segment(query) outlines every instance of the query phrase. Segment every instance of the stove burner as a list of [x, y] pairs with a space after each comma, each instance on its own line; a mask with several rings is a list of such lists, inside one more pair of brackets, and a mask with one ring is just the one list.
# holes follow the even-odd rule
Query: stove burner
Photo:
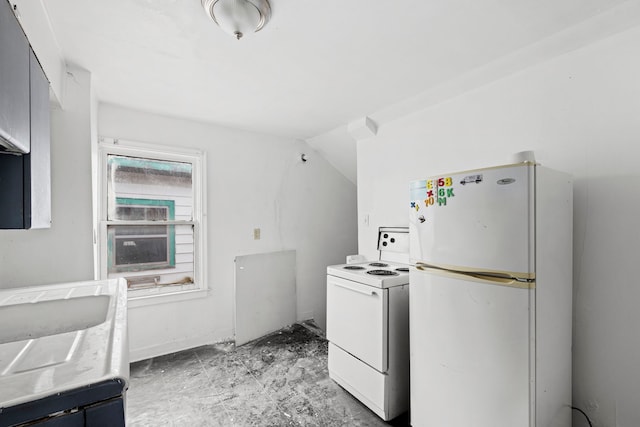
[[388, 265], [389, 264], [378, 262], [373, 262], [369, 264], [369, 265], [373, 267], [387, 267]]
[[366, 268], [361, 266], [355, 265], [348, 265], [343, 267], [343, 268], [349, 270], [363, 270]]
[[396, 268], [395, 271], [402, 272], [409, 272], [409, 268], [407, 267], [399, 267], [401, 268]]
[[367, 271], [367, 274], [378, 276], [396, 276], [399, 274], [398, 273], [393, 271], [387, 270], [369, 270], [371, 271]]

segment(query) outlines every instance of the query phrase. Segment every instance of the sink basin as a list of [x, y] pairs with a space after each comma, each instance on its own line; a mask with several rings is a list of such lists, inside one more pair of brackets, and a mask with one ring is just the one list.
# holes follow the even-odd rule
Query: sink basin
[[[0, 289], [0, 379], [0, 425], [15, 424], [5, 422], [10, 413], [22, 416], [25, 405], [32, 409], [32, 402], [46, 402], [57, 397], [87, 390], [95, 385], [116, 382], [121, 389], [126, 389], [129, 375], [127, 327], [127, 288], [124, 279], [103, 280], [46, 285], [29, 287]], [[70, 408], [60, 407], [41, 416]]]
[[86, 329], [105, 322], [109, 307], [110, 295], [98, 295], [96, 296], [83, 296], [65, 299], [58, 299], [34, 302], [30, 302], [0, 306], [0, 322], [3, 326], [0, 330], [0, 344], [31, 339], [35, 339], [47, 336]]

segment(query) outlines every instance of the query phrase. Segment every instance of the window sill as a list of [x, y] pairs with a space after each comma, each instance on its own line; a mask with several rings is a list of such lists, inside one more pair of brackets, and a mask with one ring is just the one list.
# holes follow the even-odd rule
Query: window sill
[[195, 299], [206, 298], [209, 294], [209, 290], [205, 288], [194, 288], [196, 289], [168, 290], [164, 289], [164, 292], [148, 292], [157, 290], [155, 289], [129, 290], [128, 293], [128, 307], [131, 308], [177, 302]]

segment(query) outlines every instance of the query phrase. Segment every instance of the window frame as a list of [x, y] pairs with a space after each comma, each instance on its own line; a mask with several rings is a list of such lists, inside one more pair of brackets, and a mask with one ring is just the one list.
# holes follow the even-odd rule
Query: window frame
[[97, 279], [108, 279], [109, 247], [108, 225], [160, 225], [156, 222], [135, 220], [129, 221], [108, 219], [108, 204], [107, 200], [108, 170], [107, 160], [109, 155], [118, 155], [165, 161], [188, 163], [192, 165], [193, 218], [189, 221], [170, 219], [161, 223], [169, 226], [176, 225], [188, 225], [193, 227], [194, 273], [193, 284], [177, 286], [170, 286], [128, 290], [129, 307], [202, 297], [207, 296], [208, 288], [205, 265], [206, 253], [206, 228], [203, 220], [206, 216], [205, 181], [206, 153], [193, 149], [169, 147], [153, 144], [102, 137], [98, 143], [97, 164], [97, 185], [95, 202], [96, 210], [96, 239], [94, 239], [94, 249], [98, 270]]

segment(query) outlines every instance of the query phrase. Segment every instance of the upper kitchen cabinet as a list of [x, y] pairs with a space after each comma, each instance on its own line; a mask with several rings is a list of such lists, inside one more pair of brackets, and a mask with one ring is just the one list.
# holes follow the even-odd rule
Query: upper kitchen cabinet
[[30, 149], [30, 129], [29, 60], [29, 43], [18, 22], [14, 15], [11, 4], [4, 0], [0, 0], [0, 151], [10, 151], [22, 153], [28, 153]]
[[[50, 140], [49, 83], [41, 67], [12, 11], [10, 4], [4, 0], [0, 0], [0, 141], [0, 164], [0, 229], [15, 229], [48, 228], [51, 224]], [[7, 130], [11, 131], [11, 139], [7, 138]], [[23, 144], [18, 146], [15, 141], [19, 141]], [[27, 84], [23, 87], [23, 79]]]

